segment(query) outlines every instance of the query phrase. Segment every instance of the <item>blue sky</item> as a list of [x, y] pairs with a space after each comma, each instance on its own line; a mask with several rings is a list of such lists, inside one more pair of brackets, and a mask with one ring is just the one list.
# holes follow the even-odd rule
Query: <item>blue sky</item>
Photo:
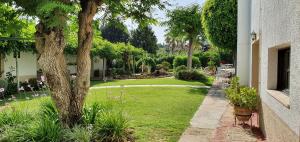
[[[184, 6], [193, 5], [191, 4], [196, 4], [196, 3], [201, 5], [203, 4], [205, 0], [169, 0], [169, 2], [171, 5], [171, 7], [166, 8], [169, 9], [173, 9], [177, 7]], [[165, 28], [160, 26], [161, 25], [152, 26], [152, 27], [158, 39], [158, 43], [164, 43], [165, 38], [164, 37], [166, 28], [165, 30]], [[164, 21], [166, 20], [165, 11], [157, 10], [156, 9], [153, 16], [159, 20], [160, 21]], [[136, 28], [136, 24], [135, 24], [131, 22], [127, 21], [126, 24], [129, 28], [129, 30]]]

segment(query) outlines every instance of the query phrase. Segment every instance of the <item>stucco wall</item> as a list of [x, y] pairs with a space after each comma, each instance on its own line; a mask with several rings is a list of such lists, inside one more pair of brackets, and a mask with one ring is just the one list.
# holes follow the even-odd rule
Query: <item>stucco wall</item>
[[[91, 70], [91, 77], [94, 77], [94, 72], [95, 70], [99, 70], [100, 72], [100, 74], [103, 70], [103, 60], [101, 58], [97, 57], [93, 57], [92, 61]], [[76, 72], [76, 56], [74, 55], [66, 55], [66, 60], [68, 64], [68, 69], [71, 74], [75, 74]]]
[[[270, 106], [270, 110], [271, 110], [282, 120], [281, 122], [286, 124], [295, 134], [299, 135], [300, 121], [300, 76], [300, 13], [300, 0], [252, 0], [252, 29], [258, 32], [260, 36], [260, 62], [261, 66], [260, 73], [260, 93], [262, 101], [266, 106]], [[268, 88], [268, 65], [275, 61], [269, 61], [268, 57], [271, 50], [268, 49], [272, 48], [275, 49], [280, 47], [280, 45], [291, 45], [290, 78], [290, 108], [285, 107], [281, 103], [266, 92]], [[260, 12], [258, 7], [262, 7]], [[269, 136], [275, 136], [270, 133]], [[260, 23], [257, 19], [261, 19]], [[268, 138], [268, 132], [266, 132], [266, 133]], [[268, 117], [263, 119], [269, 119]], [[265, 125], [271, 125], [270, 123]]]
[[[34, 54], [30, 52], [21, 52], [20, 54], [20, 58], [18, 58], [19, 74], [20, 80], [23, 81], [29, 78], [33, 78], [37, 76], [37, 59], [36, 54]], [[5, 58], [4, 59], [4, 77], [7, 72], [11, 72], [13, 70], [11, 69], [16, 70], [16, 61], [12, 54], [8, 55], [7, 54]], [[16, 71], [13, 71], [12, 74], [15, 75], [16, 75]]]

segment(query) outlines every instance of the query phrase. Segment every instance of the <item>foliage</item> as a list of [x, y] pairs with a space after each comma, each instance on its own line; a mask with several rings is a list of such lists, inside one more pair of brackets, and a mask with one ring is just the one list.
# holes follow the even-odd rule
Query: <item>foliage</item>
[[17, 85], [16, 81], [15, 83], [16, 76], [13, 76], [12, 73], [13, 69], [11, 72], [7, 72], [6, 75], [5, 81], [6, 80], [8, 84], [5, 92], [5, 95], [11, 95], [16, 94], [18, 90]]
[[6, 91], [7, 85], [8, 87], [8, 82], [6, 80], [0, 79], [0, 88], [4, 88]]
[[169, 55], [165, 56], [160, 56], [156, 58], [156, 60], [157, 58], [156, 63], [161, 64], [163, 62], [167, 62], [171, 65], [170, 68], [173, 68], [173, 62], [175, 58], [175, 56], [173, 55]]
[[157, 64], [156, 66], [156, 70], [160, 70], [163, 69], [164, 71], [168, 71], [170, 69], [171, 65], [169, 62], [163, 61], [165, 62], [160, 63], [162, 64]]
[[105, 106], [98, 103], [94, 103], [90, 106], [88, 106], [84, 107], [83, 112], [83, 121], [85, 125], [95, 124], [96, 120], [98, 114], [104, 111], [110, 110], [110, 106], [107, 105]]
[[193, 55], [197, 57], [198, 57], [201, 63], [202, 67], [207, 67], [207, 66], [211, 67], [215, 67], [219, 65], [221, 59], [219, 50], [216, 48], [210, 48], [209, 50], [205, 52], [203, 51], [199, 52]]
[[139, 26], [136, 30], [132, 31], [131, 36], [132, 34], [132, 37], [130, 41], [131, 44], [136, 47], [141, 48], [148, 52], [148, 53], [152, 53], [155, 54], [158, 49], [157, 42], [157, 38], [154, 33], [151, 27], [149, 26]]
[[237, 0], [207, 0], [204, 5], [202, 15], [202, 23], [205, 35], [212, 44], [217, 47], [225, 49], [230, 49], [234, 51], [235, 51], [237, 44]]
[[187, 67], [184, 65], [182, 65], [175, 68], [175, 73], [183, 70], [187, 70]]
[[51, 101], [46, 102], [42, 103], [40, 113], [40, 119], [38, 120], [35, 132], [36, 134], [35, 139], [43, 142], [56, 141], [61, 141], [63, 136], [62, 134], [63, 130], [62, 126], [59, 120], [59, 117], [57, 109]]
[[250, 110], [256, 109], [258, 101], [258, 97], [254, 88], [244, 87], [239, 86], [239, 78], [237, 77], [235, 77], [231, 79], [231, 83], [230, 87], [225, 90], [227, 98], [229, 99], [230, 103], [236, 106], [238, 106], [243, 108], [252, 109]]
[[25, 113], [18, 111], [5, 111], [0, 113], [0, 133], [4, 130], [1, 128], [6, 128], [3, 126], [16, 126], [20, 124], [28, 123], [34, 119], [29, 113]]
[[181, 70], [175, 73], [175, 78], [183, 80], [197, 80], [206, 81], [209, 79], [204, 74], [196, 70]]
[[106, 142], [125, 142], [129, 136], [128, 130], [129, 124], [128, 126], [128, 121], [125, 117], [121, 112], [113, 112], [109, 111], [111, 112], [102, 112], [97, 119], [95, 126], [95, 128], [94, 135], [96, 140], [98, 140]]
[[[176, 56], [173, 63], [173, 67], [175, 68], [182, 65], [186, 65], [187, 63], [187, 57], [185, 56]], [[202, 66], [201, 65], [201, 64], [198, 58], [193, 56], [192, 60], [193, 62], [192, 66], [194, 67], [194, 68]]]
[[73, 127], [75, 128], [65, 130], [64, 133], [65, 133], [64, 136], [64, 141], [69, 142], [90, 142], [92, 138], [90, 130], [87, 129], [83, 127], [77, 126]]
[[149, 67], [155, 66], [156, 63], [154, 59], [150, 56], [147, 54], [145, 54], [136, 62], [137, 66], [151, 66]]
[[124, 24], [120, 22], [120, 19], [110, 19], [108, 23], [101, 28], [101, 34], [103, 38], [113, 43], [117, 43], [121, 42], [124, 43], [128, 43], [129, 41], [129, 33], [127, 28]]
[[193, 39], [194, 44], [195, 42], [200, 40], [200, 37], [202, 37], [201, 14], [201, 10], [199, 6], [200, 5], [193, 5], [189, 7], [181, 7], [167, 13], [167, 17], [170, 19], [166, 22], [164, 24], [168, 26], [168, 31], [169, 33], [172, 37], [183, 38], [187, 40]]

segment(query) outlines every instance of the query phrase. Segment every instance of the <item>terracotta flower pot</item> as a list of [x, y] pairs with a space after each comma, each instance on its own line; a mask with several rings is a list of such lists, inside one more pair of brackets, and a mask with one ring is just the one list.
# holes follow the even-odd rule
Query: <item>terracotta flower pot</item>
[[251, 118], [252, 114], [252, 110], [245, 108], [240, 107], [238, 106], [234, 106], [234, 113], [237, 118], [239, 121], [243, 121], [243, 122], [247, 121]]

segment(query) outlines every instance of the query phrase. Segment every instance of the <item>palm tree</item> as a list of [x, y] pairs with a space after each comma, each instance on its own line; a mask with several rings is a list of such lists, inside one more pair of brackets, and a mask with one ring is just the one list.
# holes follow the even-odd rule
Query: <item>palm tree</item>
[[200, 37], [203, 37], [202, 31], [201, 18], [201, 8], [197, 5], [193, 5], [189, 7], [181, 7], [169, 12], [166, 16], [170, 19], [168, 21], [164, 23], [164, 24], [168, 26], [168, 32], [174, 37], [181, 38], [179, 39], [184, 39], [184, 43], [188, 41], [188, 57], [187, 66], [190, 71], [192, 68], [192, 60], [193, 50], [199, 41]]

